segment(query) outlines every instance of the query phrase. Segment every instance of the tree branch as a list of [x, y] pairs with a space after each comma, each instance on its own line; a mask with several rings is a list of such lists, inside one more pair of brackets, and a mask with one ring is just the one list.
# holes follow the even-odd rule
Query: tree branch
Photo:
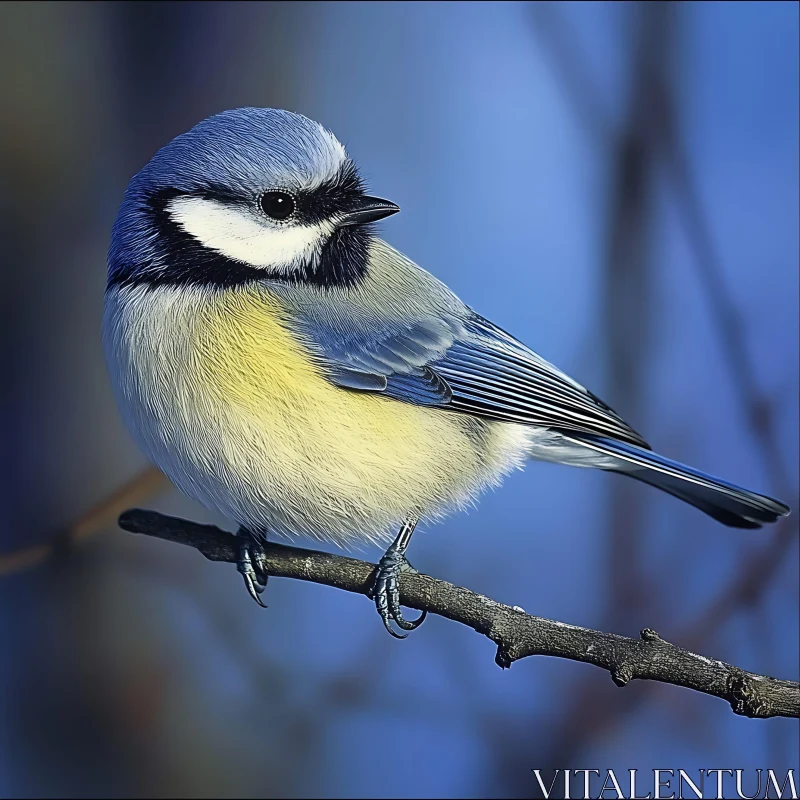
[[[406, 606], [436, 614], [468, 626], [491, 639], [498, 646], [496, 661], [503, 669], [525, 656], [549, 655], [592, 664], [608, 671], [616, 684], [621, 687], [634, 679], [654, 680], [688, 688], [722, 698], [728, 702], [736, 714], [760, 718], [779, 716], [800, 718], [800, 684], [755, 674], [723, 662], [700, 656], [672, 645], [650, 629], [642, 630], [640, 639], [605, 633], [532, 616], [461, 587], [421, 574], [403, 573], [400, 578], [401, 599]], [[351, 558], [272, 543], [265, 544], [267, 569], [270, 575], [308, 581], [366, 595], [375, 565]], [[135, 509], [123, 513], [118, 522], [122, 529], [194, 547], [212, 561], [236, 562], [238, 553], [237, 537], [214, 526], [198, 524], [149, 511]]]

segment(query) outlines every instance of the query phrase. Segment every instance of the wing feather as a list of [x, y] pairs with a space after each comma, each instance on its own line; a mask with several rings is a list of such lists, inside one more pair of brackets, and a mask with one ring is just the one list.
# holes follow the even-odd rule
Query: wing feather
[[451, 405], [457, 410], [499, 420], [602, 435], [619, 439], [647, 448], [647, 443], [606, 404], [549, 363], [501, 330], [477, 316], [465, 329], [474, 335], [466, 340], [459, 340], [431, 367], [448, 382], [453, 394]]
[[647, 443], [601, 400], [506, 332], [476, 314], [439, 281], [378, 238], [371, 241], [370, 268], [362, 282], [344, 291], [278, 281], [269, 283], [268, 290], [283, 306], [285, 323], [293, 327], [299, 340], [306, 343], [321, 372], [334, 384], [346, 390], [379, 393], [394, 399], [489, 419], [612, 438], [647, 448]]
[[577, 383], [505, 332], [473, 313], [462, 325], [448, 324], [441, 320], [421, 320], [372, 339], [350, 337], [348, 346], [326, 349], [323, 365], [330, 380], [343, 388], [383, 393], [398, 400], [443, 408], [490, 419], [600, 435], [614, 438], [647, 448], [647, 443], [604, 403]]

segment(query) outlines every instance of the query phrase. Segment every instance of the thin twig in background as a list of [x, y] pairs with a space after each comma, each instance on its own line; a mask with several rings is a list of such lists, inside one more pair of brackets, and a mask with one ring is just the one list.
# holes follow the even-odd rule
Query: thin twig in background
[[[726, 284], [697, 188], [670, 112], [664, 105], [667, 100], [662, 89], [654, 97], [652, 131], [658, 138], [662, 155], [670, 169], [671, 185], [675, 193], [689, 242], [695, 253], [695, 265], [723, 347], [727, 362], [757, 445], [763, 456], [776, 493], [788, 498], [791, 508], [799, 504], [790, 476], [782, 458], [770, 402], [756, 384], [754, 364], [747, 350], [740, 313]], [[591, 74], [561, 16], [549, 3], [536, 3], [532, 5], [534, 28], [577, 115], [589, 134], [607, 143], [617, 136], [615, 129], [598, 109], [597, 92]], [[774, 574], [783, 562], [783, 556], [796, 540], [796, 524], [792, 521], [780, 525], [770, 540], [759, 552], [749, 553], [718, 597], [690, 628], [690, 639], [701, 638], [708, 630], [715, 629], [744, 605], [760, 597], [767, 589]]]
[[[676, 198], [687, 238], [695, 254], [695, 266], [725, 353], [727, 363], [757, 443], [763, 454], [776, 493], [790, 497], [795, 491], [781, 455], [770, 402], [756, 383], [754, 363], [747, 350], [741, 316], [726, 282], [697, 186], [670, 110], [664, 108], [665, 96], [662, 89], [653, 97], [651, 127], [660, 145], [660, 152], [669, 170], [670, 183]], [[562, 15], [548, 2], [531, 4], [533, 28], [580, 123], [590, 137], [606, 146], [620, 135], [597, 100], [601, 95]]]
[[[407, 606], [439, 615], [468, 626], [490, 638], [497, 646], [496, 662], [502, 667], [509, 667], [514, 661], [533, 655], [549, 655], [593, 664], [608, 671], [619, 687], [635, 679], [654, 680], [688, 688], [725, 699], [737, 714], [760, 718], [777, 716], [800, 717], [800, 684], [747, 672], [729, 664], [697, 655], [666, 642], [652, 630], [643, 629], [640, 640], [601, 632], [535, 617], [463, 588], [420, 574], [403, 573], [400, 579], [401, 600]], [[265, 545], [266, 569], [271, 576], [294, 578], [368, 595], [376, 565], [354, 559], [321, 552], [270, 543]], [[121, 515], [119, 523], [124, 530], [156, 537], [195, 548], [210, 560], [236, 563], [240, 544], [235, 536], [211, 525], [201, 525], [150, 511], [132, 510]]]
[[[603, 108], [593, 76], [581, 59], [573, 57], [574, 38], [558, 8], [549, 3], [535, 3], [531, 6], [534, 28], [546, 57], [557, 68], [558, 78], [585, 133], [608, 149], [611, 189], [608, 207], [608, 243], [605, 251], [602, 311], [606, 348], [607, 398], [616, 409], [618, 399], [625, 402], [625, 415], [633, 418], [635, 428], [643, 409], [642, 380], [651, 334], [649, 263], [649, 248], [659, 143], [653, 138], [650, 120], [651, 96], [665, 81], [669, 51], [674, 37], [674, 10], [659, 2], [634, 9], [635, 20], [628, 52], [632, 84], [623, 118], [616, 126]], [[659, 593], [644, 590], [642, 572], [643, 495], [627, 483], [609, 485], [608, 524], [608, 552], [609, 596], [600, 625], [606, 629], [630, 629], [644, 610], [652, 610]], [[551, 767], [571, 762], [588, 736], [599, 735], [609, 720], [622, 717], [641, 701], [642, 693], [620, 697], [585, 679], [573, 687], [566, 707], [561, 707], [543, 764]], [[504, 781], [520, 771], [506, 764], [496, 777]], [[523, 739], [515, 761], [527, 760], [529, 744]]]
[[[641, 7], [640, 23], [632, 40], [632, 87], [621, 133], [613, 139], [611, 156], [612, 168], [601, 296], [606, 363], [605, 373], [607, 397], [615, 408], [624, 409], [624, 415], [637, 429], [644, 416], [645, 400], [644, 391], [651, 354], [653, 317], [652, 298], [652, 236], [654, 225], [657, 147], [651, 136], [649, 117], [650, 99], [658, 86], [664, 83], [673, 39], [674, 17], [672, 6], [654, 2]], [[646, 508], [644, 494], [629, 481], [613, 481], [608, 487], [607, 566], [609, 598], [602, 627], [620, 625], [624, 629], [636, 624], [634, 616], [651, 610], [654, 596], [642, 571]]]
[[[661, 90], [654, 98], [652, 129], [658, 138], [666, 164], [670, 167], [671, 183], [679, 206], [689, 242], [695, 253], [695, 264], [723, 346], [727, 362], [758, 447], [763, 455], [776, 493], [788, 497], [792, 508], [799, 504], [791, 478], [781, 456], [770, 403], [756, 383], [754, 364], [747, 350], [741, 317], [726, 283], [703, 207], [677, 131], [664, 104], [666, 95]], [[591, 74], [561, 16], [549, 3], [534, 3], [532, 7], [534, 18], [534, 28], [577, 115], [589, 134], [606, 143], [617, 136], [614, 127], [598, 109], [598, 95]], [[734, 577], [692, 629], [701, 634], [710, 627], [716, 627], [736, 610], [765, 591], [773, 574], [782, 563], [781, 557], [796, 539], [796, 525], [791, 521], [778, 526], [769, 544], [756, 554], [749, 553]]]
[[[757, 384], [755, 369], [747, 349], [741, 318], [725, 279], [697, 188], [683, 149], [665, 76], [661, 76], [649, 99], [647, 142], [652, 157], [658, 156], [664, 166], [694, 258], [702, 289], [723, 347], [724, 356], [754, 436], [754, 442], [765, 461], [774, 491], [789, 500], [792, 507], [797, 507], [796, 490], [791, 488], [792, 480], [782, 460], [771, 405]], [[534, 3], [530, 6], [533, 31], [580, 125], [589, 138], [606, 148], [618, 151], [622, 134], [599, 100], [602, 95], [581, 50], [560, 9], [554, 3]], [[797, 537], [794, 519], [770, 530], [768, 544], [743, 558], [716, 599], [677, 637], [691, 648], [706, 642], [740, 609], [761, 599]], [[553, 766], [563, 766], [585, 743], [587, 735], [599, 736], [623, 716], [632, 712], [656, 693], [619, 698], [585, 685], [574, 694], [570, 711], [559, 713], [559, 734], [549, 749]]]
[[721, 261], [714, 243], [707, 215], [704, 211], [696, 181], [689, 166], [688, 157], [675, 131], [662, 130], [662, 136], [666, 138], [664, 152], [669, 168], [668, 173], [686, 235], [695, 255], [694, 263], [713, 319], [718, 332], [738, 395], [743, 405], [747, 421], [763, 455], [765, 465], [776, 494], [789, 497], [796, 492], [784, 461], [775, 424], [774, 404], [761, 391], [757, 383], [754, 363], [748, 352], [742, 317], [725, 279]]
[[13, 551], [6, 554], [0, 554], [0, 577], [18, 571], [36, 566], [58, 553], [71, 546], [85, 541], [95, 535], [111, 528], [122, 511], [131, 506], [142, 502], [153, 495], [165, 490], [171, 486], [166, 477], [154, 467], [148, 467], [109, 496], [83, 514], [63, 531], [47, 543]]

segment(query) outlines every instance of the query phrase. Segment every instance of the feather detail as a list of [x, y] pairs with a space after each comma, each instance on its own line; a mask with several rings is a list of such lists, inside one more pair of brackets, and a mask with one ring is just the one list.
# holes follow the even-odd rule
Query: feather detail
[[[374, 392], [384, 379], [386, 396], [413, 404], [421, 404], [497, 421], [605, 435], [644, 447], [648, 444], [605, 403], [508, 334], [473, 312], [438, 281], [378, 239], [371, 244], [370, 268], [364, 282], [346, 291], [318, 290], [310, 286], [269, 286], [286, 303], [288, 323], [314, 354], [322, 372], [337, 386]], [[359, 373], [355, 381], [349, 370]]]
[[585, 434], [572, 434], [567, 432], [564, 437], [592, 450], [615, 458], [616, 463], [606, 468], [622, 473], [660, 489], [696, 507], [715, 519], [731, 527], [746, 528], [758, 528], [790, 513], [790, 509], [779, 501], [715, 477], [696, 469], [627, 443]]

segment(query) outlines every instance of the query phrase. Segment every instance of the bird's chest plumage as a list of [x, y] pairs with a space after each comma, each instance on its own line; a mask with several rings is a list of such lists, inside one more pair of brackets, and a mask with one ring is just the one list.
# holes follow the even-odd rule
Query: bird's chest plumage
[[322, 376], [305, 346], [291, 334], [278, 299], [261, 286], [215, 292], [173, 287], [111, 289], [107, 295], [104, 334], [107, 358], [120, 405], [134, 437], [153, 461], [185, 492], [242, 525], [288, 534], [299, 533], [342, 542], [356, 538], [381, 539], [391, 536], [395, 528], [409, 513], [436, 515], [465, 502], [507, 469], [516, 458], [520, 439], [509, 426], [481, 423], [446, 411], [415, 406], [368, 393], [354, 392], [335, 387]]

